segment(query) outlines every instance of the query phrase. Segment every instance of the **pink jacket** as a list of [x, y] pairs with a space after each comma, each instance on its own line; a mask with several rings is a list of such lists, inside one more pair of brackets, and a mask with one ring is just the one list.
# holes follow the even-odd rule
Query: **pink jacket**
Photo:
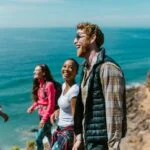
[[44, 123], [46, 123], [48, 120], [50, 116], [54, 111], [55, 105], [55, 95], [56, 91], [54, 85], [54, 83], [52, 82], [47, 82], [45, 87], [44, 90], [46, 94], [46, 95], [44, 98], [43, 91], [43, 86], [44, 82], [42, 81], [40, 81], [40, 86], [38, 92], [38, 98], [39, 98], [37, 102], [34, 102], [32, 106], [30, 107], [32, 111], [36, 109], [38, 109], [38, 112], [40, 116], [42, 116], [41, 122]]

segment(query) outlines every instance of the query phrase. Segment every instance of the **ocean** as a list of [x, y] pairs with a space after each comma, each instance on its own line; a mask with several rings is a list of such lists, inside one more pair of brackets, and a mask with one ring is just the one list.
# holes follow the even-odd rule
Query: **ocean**
[[[3, 107], [3, 110], [9, 114], [10, 118], [8, 122], [4, 123], [1, 117], [0, 120], [0, 150], [10, 150], [12, 146], [17, 145], [21, 147], [25, 147], [27, 141], [34, 139], [35, 133], [30, 131], [37, 128], [39, 120], [36, 110], [33, 114], [27, 114], [26, 111], [32, 102], [31, 97], [31, 93], [33, 73], [34, 68], [38, 64], [44, 63], [48, 65], [55, 79], [60, 82], [63, 82], [61, 75], [61, 68], [64, 61], [68, 58], [73, 57], [80, 63], [84, 60], [81, 58], [77, 58], [76, 53], [76, 49], [73, 43], [74, 37], [76, 32], [74, 28], [0, 28], [0, 103]], [[109, 55], [113, 58], [119, 63], [123, 70], [125, 75], [127, 86], [134, 86], [145, 83], [147, 73], [150, 69], [150, 29], [128, 28], [102, 28], [105, 36], [105, 42], [104, 46], [108, 55]], [[77, 83], [80, 77], [78, 74], [77, 79]]]

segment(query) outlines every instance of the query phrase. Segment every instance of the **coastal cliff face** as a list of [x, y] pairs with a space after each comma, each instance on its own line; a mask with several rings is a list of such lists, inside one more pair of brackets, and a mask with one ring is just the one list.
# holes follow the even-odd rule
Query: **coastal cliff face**
[[122, 138], [121, 146], [121, 150], [150, 150], [150, 73], [148, 73], [146, 84], [142, 85], [138, 87], [133, 87], [127, 90], [127, 94], [126, 92], [127, 98], [127, 114], [128, 130], [127, 135], [123, 140]]

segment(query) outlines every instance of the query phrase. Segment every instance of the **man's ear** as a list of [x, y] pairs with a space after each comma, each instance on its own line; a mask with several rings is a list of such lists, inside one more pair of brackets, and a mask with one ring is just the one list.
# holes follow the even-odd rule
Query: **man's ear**
[[96, 36], [97, 35], [93, 34], [90, 39], [90, 42], [91, 44], [95, 42], [96, 38]]

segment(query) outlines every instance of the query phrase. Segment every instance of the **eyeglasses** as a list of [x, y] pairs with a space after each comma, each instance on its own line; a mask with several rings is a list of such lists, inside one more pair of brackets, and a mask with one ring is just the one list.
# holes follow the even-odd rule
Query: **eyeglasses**
[[76, 34], [75, 38], [78, 40], [81, 38], [85, 37], [86, 36], [82, 36], [78, 34]]

